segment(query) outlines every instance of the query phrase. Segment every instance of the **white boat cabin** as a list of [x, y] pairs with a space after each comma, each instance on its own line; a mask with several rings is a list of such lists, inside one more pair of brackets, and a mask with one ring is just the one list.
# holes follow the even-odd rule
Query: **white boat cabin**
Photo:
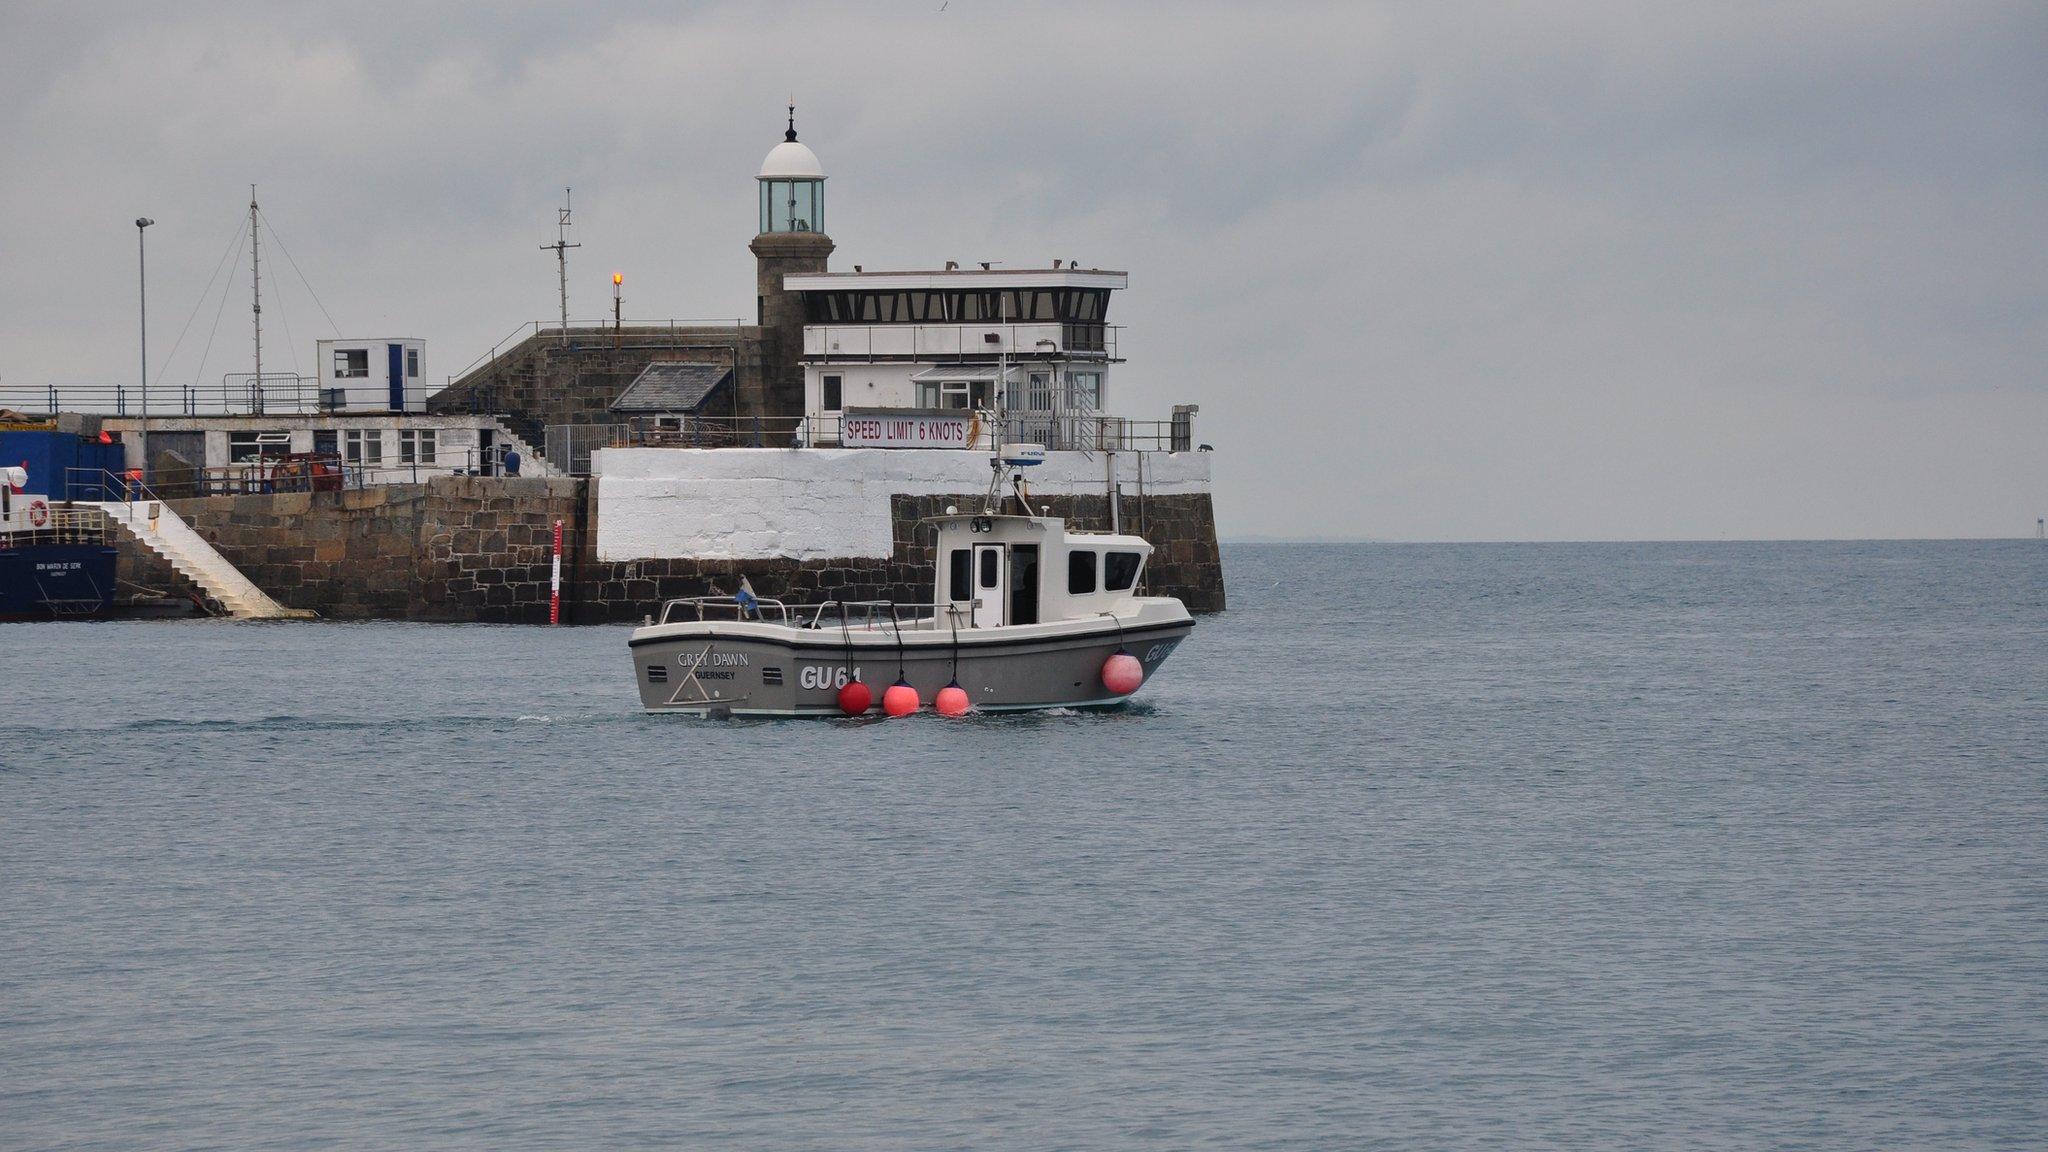
[[937, 527], [935, 604], [949, 606], [957, 619], [978, 629], [1093, 617], [1116, 610], [1135, 596], [1153, 546], [1138, 536], [1071, 531], [1060, 518], [985, 514], [950, 514], [933, 519]]

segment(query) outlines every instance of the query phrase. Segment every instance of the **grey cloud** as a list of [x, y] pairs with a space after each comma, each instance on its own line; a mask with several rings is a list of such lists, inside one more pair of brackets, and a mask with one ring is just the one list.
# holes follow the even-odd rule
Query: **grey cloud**
[[[1436, 538], [2016, 533], [2048, 507], [2048, 455], [2035, 448], [2047, 412], [2048, 12], [2033, 4], [1016, 6], [959, 1], [881, 6], [525, 6], [494, 14], [395, 3], [341, 14], [321, 5], [21, 9], [0, 46], [0, 191], [13, 217], [0, 235], [0, 380], [125, 379], [132, 371], [132, 216], [151, 214], [155, 348], [187, 317], [254, 180], [294, 256], [346, 329], [424, 335], [433, 367], [448, 373], [554, 305], [549, 223], [563, 184], [576, 186], [580, 232], [571, 293], [594, 316], [614, 268], [627, 274], [628, 315], [679, 317], [750, 313], [753, 166], [777, 134], [786, 93], [832, 176], [829, 222], [842, 265], [925, 266], [947, 258], [1035, 263], [1064, 256], [1131, 270], [1119, 407], [1138, 417], [1199, 401], [1227, 531]], [[247, 320], [230, 306], [205, 373], [244, 367]], [[307, 359], [318, 313], [286, 277], [280, 304]], [[171, 380], [197, 371], [196, 339], [164, 368]]]

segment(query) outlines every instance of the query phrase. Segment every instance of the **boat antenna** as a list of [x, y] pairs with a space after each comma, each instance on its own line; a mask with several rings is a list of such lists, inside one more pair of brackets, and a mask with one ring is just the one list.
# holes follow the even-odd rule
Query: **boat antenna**
[[992, 448], [991, 462], [992, 479], [984, 504], [984, 514], [993, 516], [998, 510], [997, 501], [1003, 478], [1003, 436], [1006, 419], [1005, 395], [1007, 388], [1008, 298], [1006, 293], [999, 293], [1001, 319], [1005, 330], [999, 344], [999, 371], [992, 390], [994, 417], [991, 436]]
[[567, 340], [568, 318], [566, 283], [566, 249], [581, 247], [579, 243], [567, 242], [566, 231], [572, 222], [572, 188], [565, 187], [564, 205], [558, 211], [558, 241], [554, 244], [540, 246], [541, 250], [553, 250], [557, 255], [562, 339]]
[[899, 682], [906, 680], [904, 664], [905, 660], [904, 642], [901, 634], [900, 621], [900, 614], [893, 600], [888, 602], [892, 624], [894, 630], [897, 650], [899, 671]]
[[850, 633], [850, 623], [846, 605], [842, 601], [839, 605], [839, 612], [843, 643], [845, 647], [845, 665], [850, 683], [859, 679], [854, 664], [854, 653]]

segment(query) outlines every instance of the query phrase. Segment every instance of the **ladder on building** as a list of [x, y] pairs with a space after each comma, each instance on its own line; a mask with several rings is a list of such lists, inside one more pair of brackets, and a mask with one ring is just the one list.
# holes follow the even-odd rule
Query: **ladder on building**
[[285, 607], [261, 590], [161, 500], [90, 502], [111, 520], [151, 550], [165, 557], [177, 571], [193, 581], [234, 617], [252, 619], [312, 619], [316, 615], [308, 610]]

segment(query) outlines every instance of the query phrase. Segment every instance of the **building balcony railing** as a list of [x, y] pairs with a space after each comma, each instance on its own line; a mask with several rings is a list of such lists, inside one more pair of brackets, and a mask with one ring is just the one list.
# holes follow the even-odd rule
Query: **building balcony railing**
[[1012, 357], [1082, 357], [1119, 361], [1119, 325], [1045, 322], [1041, 323], [822, 325], [805, 326], [804, 357], [814, 361], [865, 360], [987, 360], [1006, 354]]

